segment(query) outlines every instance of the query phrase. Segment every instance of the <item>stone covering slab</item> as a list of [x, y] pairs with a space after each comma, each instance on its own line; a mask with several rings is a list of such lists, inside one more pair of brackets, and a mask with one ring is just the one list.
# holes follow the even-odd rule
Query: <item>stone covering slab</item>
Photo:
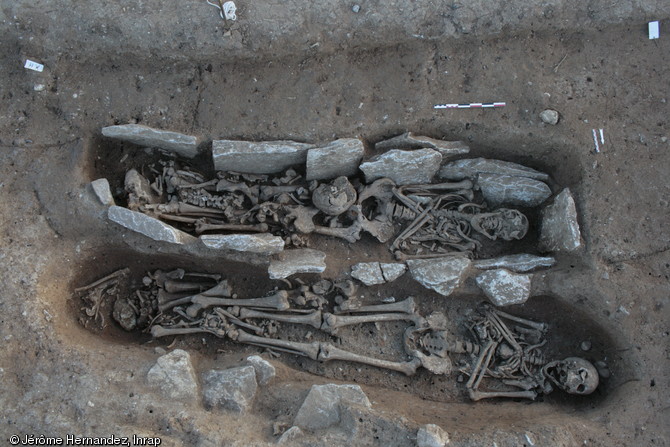
[[203, 374], [203, 399], [205, 407], [210, 409], [217, 408], [221, 408], [243, 413], [249, 409], [253, 402], [257, 390], [256, 373], [253, 366], [244, 366], [223, 370], [212, 370]]
[[435, 291], [444, 296], [449, 296], [462, 282], [471, 263], [470, 259], [460, 256], [431, 259], [415, 259], [406, 261], [413, 278], [422, 285], [427, 288]]
[[196, 398], [198, 389], [196, 377], [188, 352], [180, 349], [175, 350], [158, 358], [155, 365], [148, 371], [147, 378], [150, 387], [158, 389], [166, 398], [177, 400], [192, 400]]
[[445, 164], [440, 170], [438, 177], [443, 180], [456, 181], [468, 178], [475, 179], [478, 175], [483, 173], [514, 176], [531, 178], [543, 181], [550, 179], [548, 175], [541, 172], [516, 163], [499, 160], [480, 158], [463, 159], [450, 162]]
[[483, 272], [476, 277], [476, 282], [490, 301], [497, 306], [505, 306], [521, 304], [527, 301], [530, 296], [532, 274], [517, 274], [504, 269], [496, 269]]
[[555, 258], [551, 257], [544, 257], [527, 254], [514, 254], [491, 259], [478, 260], [473, 263], [474, 267], [481, 270], [485, 270], [503, 268], [518, 273], [523, 273], [542, 268], [548, 268], [553, 266], [556, 262]]
[[201, 235], [200, 238], [204, 245], [211, 249], [226, 250], [267, 255], [271, 255], [279, 253], [284, 250], [284, 240], [280, 237], [267, 233], [260, 234], [231, 234], [223, 235], [219, 234], [207, 235]]
[[369, 408], [371, 405], [366, 395], [358, 385], [347, 384], [343, 385], [329, 384], [323, 385], [313, 385], [295, 417], [294, 425], [309, 431], [314, 431], [327, 428], [340, 422], [340, 405], [354, 404]]
[[365, 151], [363, 142], [359, 139], [355, 138], [349, 138], [345, 139], [338, 139], [325, 146], [309, 149], [307, 153], [306, 166], [306, 180], [319, 180], [332, 179], [341, 176], [350, 176], [356, 174]]
[[267, 174], [278, 173], [293, 165], [305, 165], [308, 150], [314, 148], [314, 145], [292, 141], [271, 141], [257, 142], [230, 140], [215, 140], [212, 144], [212, 153], [215, 169], [219, 171], [232, 171], [253, 174]]
[[577, 214], [575, 202], [569, 189], [566, 188], [554, 198], [553, 202], [545, 207], [542, 211], [540, 231], [539, 246], [540, 250], [544, 252], [563, 251], [573, 251], [581, 247], [582, 243], [580, 228], [577, 218]]
[[108, 210], [108, 218], [112, 221], [128, 229], [142, 234], [154, 240], [177, 244], [186, 244], [197, 239], [157, 219], [137, 211], [133, 211], [123, 207], [115, 206], [110, 206]]
[[502, 205], [511, 206], [534, 207], [538, 206], [551, 196], [551, 191], [547, 184], [541, 181], [525, 177], [494, 174], [478, 174], [477, 183], [481, 190], [484, 199], [492, 206], [496, 207]]
[[286, 250], [277, 255], [277, 259], [271, 260], [268, 270], [270, 279], [283, 279], [297, 273], [321, 273], [325, 270], [326, 266], [325, 262], [326, 254], [320, 251], [312, 249], [295, 249], [291, 250]]
[[377, 179], [386, 177], [392, 179], [397, 185], [430, 183], [438, 169], [442, 161], [442, 156], [438, 151], [431, 149], [419, 149], [410, 151], [396, 150], [391, 150], [372, 159], [361, 164], [360, 169], [365, 174], [366, 182], [370, 183]]
[[127, 124], [104, 127], [101, 133], [106, 137], [117, 139], [139, 145], [150, 147], [154, 147], [173, 152], [188, 158], [192, 158], [198, 154], [197, 148], [198, 142], [196, 137], [190, 136], [175, 132], [156, 129], [141, 125], [135, 124]]

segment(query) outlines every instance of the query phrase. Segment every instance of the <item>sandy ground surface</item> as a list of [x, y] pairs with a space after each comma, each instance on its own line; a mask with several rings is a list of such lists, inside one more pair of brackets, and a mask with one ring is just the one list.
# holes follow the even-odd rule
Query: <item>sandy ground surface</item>
[[[453, 445], [670, 445], [668, 418], [670, 219], [669, 66], [670, 39], [663, 34], [670, 8], [664, 1], [510, 2], [360, 2], [360, 12], [352, 12], [353, 3], [313, 2], [308, 9], [300, 2], [238, 3], [238, 20], [227, 35], [214, 8], [198, 1], [170, 5], [156, 1], [77, 4], [63, 0], [46, 3], [3, 2], [0, 11], [2, 109], [0, 113], [0, 230], [3, 234], [0, 321], [1, 433], [5, 439], [12, 435], [160, 435], [165, 445], [263, 445], [274, 441], [273, 422], [290, 423], [312, 383], [359, 383], [369, 396], [375, 413], [361, 414], [353, 431], [337, 429], [295, 441], [296, 445], [414, 445], [417, 426], [434, 422], [450, 433]], [[612, 374], [589, 399], [548, 398], [541, 402], [468, 402], [454, 377], [432, 377], [424, 371], [413, 377], [341, 364], [325, 366], [286, 355], [275, 361], [279, 374], [273, 385], [261, 389], [247, 416], [205, 410], [199, 400], [175, 404], [147, 388], [146, 373], [167, 345], [113, 330], [99, 335], [81, 327], [71, 289], [127, 264], [138, 274], [155, 267], [181, 266], [233, 275], [239, 287], [272, 287], [262, 264], [250, 268], [216, 256], [155, 243], [107, 222], [87, 183], [103, 175], [118, 183], [132, 148], [102, 139], [101, 126], [135, 123], [197, 135], [205, 141], [215, 138], [325, 142], [342, 137], [360, 137], [370, 144], [408, 130], [438, 138], [468, 141], [474, 155], [519, 162], [549, 173], [557, 185], [570, 187], [575, 196], [586, 248], [559, 258], [558, 266], [536, 276], [533, 298], [517, 312], [551, 323], [556, 345], [575, 354], [585, 337], [594, 342], [592, 356], [607, 362]], [[371, 295], [414, 294], [423, 312], [440, 309], [454, 316], [482, 298], [470, 282], [452, 299], [421, 291], [407, 274], [392, 288], [375, 288]], [[174, 346], [190, 351], [197, 371], [235, 365], [259, 350], [210, 339], [179, 340]], [[328, 278], [340, 275], [354, 262], [391, 257], [386, 251], [356, 248], [324, 240], [319, 248], [329, 253]], [[506, 101], [505, 109], [433, 111], [436, 103]], [[354, 346], [372, 336], [393, 338], [394, 326], [375, 333], [349, 333]], [[650, 42], [646, 35], [647, 20], [662, 20], [661, 39]], [[558, 126], [544, 125], [538, 114], [548, 107], [561, 113]], [[605, 144], [595, 153], [591, 129], [604, 129]], [[42, 74], [22, 68], [26, 58], [45, 64]]]

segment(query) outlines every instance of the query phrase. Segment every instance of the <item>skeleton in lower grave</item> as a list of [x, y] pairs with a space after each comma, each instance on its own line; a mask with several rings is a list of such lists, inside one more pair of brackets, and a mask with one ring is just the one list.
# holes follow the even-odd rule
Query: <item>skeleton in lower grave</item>
[[[352, 298], [343, 299], [353, 294], [347, 283], [322, 280], [310, 285], [303, 284], [284, 290], [276, 289], [263, 297], [243, 299], [234, 294], [228, 282], [217, 275], [190, 273], [178, 269], [168, 272], [157, 270], [143, 278], [143, 287], [126, 297], [118, 297], [114, 317], [124, 329], [142, 328], [150, 331], [154, 338], [199, 333], [205, 333], [247, 344], [303, 356], [319, 361], [339, 360], [360, 363], [413, 375], [421, 366], [434, 374], [447, 375], [457, 371], [470, 377], [465, 386], [472, 400], [499, 397], [535, 399], [539, 394], [548, 394], [556, 387], [572, 394], [591, 394], [598, 385], [598, 374], [593, 365], [584, 359], [571, 357], [558, 361], [547, 361], [542, 349], [546, 342], [547, 325], [511, 315], [484, 304], [468, 321], [469, 338], [453, 337], [445, 314], [435, 313], [423, 318], [418, 312], [413, 298], [386, 304], [364, 305]], [[280, 323], [306, 325], [337, 337], [341, 328], [352, 325], [404, 321], [409, 324], [403, 335], [405, 356], [395, 361], [371, 357], [344, 350], [329, 342], [296, 342], [276, 338]], [[340, 303], [329, 312], [325, 309], [333, 300]], [[122, 307], [127, 311], [120, 319], [117, 307]], [[103, 285], [111, 279], [103, 278]]]

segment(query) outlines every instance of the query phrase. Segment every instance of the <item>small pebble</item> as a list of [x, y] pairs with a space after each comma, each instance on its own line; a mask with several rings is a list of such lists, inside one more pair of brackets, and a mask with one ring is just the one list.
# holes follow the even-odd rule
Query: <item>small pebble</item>
[[598, 372], [599, 376], [605, 379], [609, 378], [611, 374], [609, 369], [606, 363], [602, 361], [597, 361], [594, 365], [596, 368]]
[[589, 341], [584, 341], [580, 344], [580, 348], [585, 352], [590, 350], [592, 346], [592, 343]]
[[361, 9], [360, 5], [357, 4], [352, 7], [352, 11], [355, 13], [358, 13], [360, 10]]
[[664, 136], [662, 138], [661, 136], [661, 140], [664, 144], [665, 143], [668, 141], [668, 138]]
[[540, 113], [540, 117], [544, 123], [552, 125], [556, 125], [558, 123], [559, 119], [559, 114], [556, 110], [547, 109]]
[[43, 84], [35, 84], [33, 88], [35, 90], [33, 91], [39, 92], [45, 90], [46, 86]]

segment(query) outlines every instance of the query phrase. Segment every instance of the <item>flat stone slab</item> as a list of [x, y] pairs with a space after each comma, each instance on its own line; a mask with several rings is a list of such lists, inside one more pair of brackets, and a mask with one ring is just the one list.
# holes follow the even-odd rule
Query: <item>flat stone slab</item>
[[127, 124], [105, 127], [102, 130], [102, 134], [106, 137], [117, 139], [143, 146], [155, 147], [176, 153], [187, 158], [192, 158], [197, 155], [197, 137], [186, 135], [174, 132], [155, 129], [146, 126], [135, 124]]
[[427, 288], [435, 291], [444, 296], [449, 296], [456, 288], [460, 286], [471, 263], [470, 259], [460, 256], [429, 259], [415, 259], [406, 261], [413, 278], [422, 285]]
[[111, 206], [115, 205], [115, 202], [111, 192], [110, 184], [106, 178], [101, 178], [95, 180], [91, 182], [91, 186], [95, 194], [102, 204], [106, 206]]
[[402, 149], [400, 150], [429, 148], [434, 149], [441, 153], [443, 157], [466, 154], [471, 150], [468, 145], [461, 141], [446, 141], [417, 135], [412, 132], [408, 132], [375, 144], [375, 149], [379, 150]]
[[576, 205], [569, 189], [567, 187], [556, 196], [551, 204], [546, 206], [542, 211], [540, 230], [539, 245], [540, 250], [544, 252], [563, 251], [572, 251], [578, 249], [582, 244], [580, 229], [577, 217]]
[[363, 263], [359, 263], [352, 266], [351, 275], [354, 278], [359, 280], [368, 286], [382, 284], [386, 282], [379, 262], [367, 262]]
[[372, 407], [366, 395], [358, 385], [347, 384], [345, 385], [325, 384], [327, 385], [313, 385], [295, 417], [294, 425], [306, 430], [313, 431], [327, 428], [340, 422], [340, 406], [350, 404], [360, 405], [367, 408]]
[[319, 180], [336, 178], [340, 176], [350, 176], [357, 173], [360, 162], [364, 155], [364, 143], [359, 139], [350, 138], [348, 139], [338, 139], [325, 146], [311, 149], [308, 149], [306, 163], [306, 180]]
[[185, 244], [195, 240], [195, 238], [157, 219], [142, 213], [118, 206], [110, 206], [108, 209], [108, 218], [112, 221], [128, 229], [142, 234], [156, 241], [162, 241], [177, 244]]
[[410, 150], [412, 151], [395, 150], [391, 150], [359, 165], [365, 176], [366, 182], [370, 183], [377, 179], [386, 177], [391, 179], [398, 185], [430, 183], [438, 169], [442, 161], [442, 156], [438, 151], [431, 149]]
[[268, 174], [280, 172], [291, 166], [305, 164], [308, 150], [314, 148], [314, 144], [308, 144], [291, 141], [275, 141], [257, 142], [230, 140], [215, 140], [212, 144], [212, 152], [215, 169], [219, 171], [231, 171], [254, 174]]
[[403, 263], [380, 263], [380, 265], [384, 279], [388, 282], [393, 282], [405, 273], [408, 267]]
[[495, 269], [484, 272], [476, 276], [476, 282], [490, 301], [497, 306], [505, 306], [521, 304], [527, 301], [530, 296], [532, 274], [521, 274], [513, 273], [505, 269]]
[[478, 174], [477, 183], [481, 190], [484, 199], [492, 206], [496, 207], [501, 205], [531, 207], [538, 206], [551, 196], [551, 191], [547, 184], [538, 180], [526, 177], [492, 174]]
[[247, 357], [246, 361], [254, 368], [256, 376], [257, 383], [262, 386], [266, 385], [274, 378], [276, 374], [276, 370], [274, 366], [269, 362], [258, 355], [254, 355]]
[[207, 248], [222, 250], [229, 250], [241, 252], [269, 255], [276, 254], [282, 252], [285, 244], [283, 238], [267, 233], [255, 234], [201, 235], [200, 239]]
[[150, 386], [159, 390], [166, 398], [177, 400], [192, 400], [197, 396], [198, 388], [196, 376], [188, 352], [180, 349], [177, 349], [158, 358], [155, 365], [150, 369], [147, 375], [147, 380]]
[[247, 411], [252, 404], [257, 390], [256, 373], [253, 366], [244, 366], [223, 370], [212, 370], [203, 374], [203, 399], [205, 407], [209, 409], [217, 408], [221, 408], [243, 413]]
[[297, 273], [321, 273], [325, 270], [326, 266], [325, 260], [326, 254], [320, 251], [312, 249], [295, 249], [291, 250], [286, 250], [277, 255], [277, 259], [271, 261], [268, 270], [270, 279], [283, 279]]
[[444, 180], [456, 181], [468, 178], [474, 179], [480, 174], [493, 174], [532, 178], [538, 180], [549, 180], [549, 175], [516, 163], [499, 160], [480, 158], [473, 159], [462, 159], [447, 163], [441, 168], [438, 177]]
[[552, 267], [556, 262], [555, 258], [551, 257], [543, 257], [527, 254], [516, 254], [514, 255], [509, 255], [496, 258], [476, 261], [473, 264], [475, 268], [482, 270], [486, 270], [502, 268], [518, 273], [523, 273], [532, 271], [538, 269]]

